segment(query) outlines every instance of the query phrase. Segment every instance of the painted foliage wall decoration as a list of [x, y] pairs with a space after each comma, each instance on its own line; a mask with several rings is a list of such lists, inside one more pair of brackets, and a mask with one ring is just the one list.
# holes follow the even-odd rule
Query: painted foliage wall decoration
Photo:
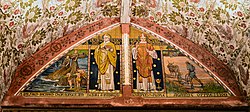
[[[249, 93], [249, 86], [247, 82], [249, 81], [249, 73], [250, 69], [249, 60], [250, 44], [249, 40], [250, 34], [249, 24], [250, 14], [250, 2], [246, 0], [214, 0], [210, 1], [204, 0], [159, 0], [157, 1], [153, 0], [152, 3], [146, 0], [139, 2], [133, 1], [132, 16], [137, 17], [141, 17], [146, 18], [167, 28], [189, 39], [195, 43], [199, 44], [208, 50], [233, 69], [237, 78], [243, 87], [245, 92]], [[156, 2], [157, 6], [152, 6], [151, 4]]]
[[[207, 49], [231, 68], [234, 72], [243, 90], [249, 95], [250, 88], [249, 84], [250, 62], [250, 33], [249, 27], [250, 23], [250, 2], [247, 0], [214, 0], [210, 1], [204, 0], [132, 0], [131, 17], [147, 18], [187, 38], [195, 43], [199, 44]], [[120, 0], [86, 0], [82, 1], [76, 0], [0, 0], [0, 61], [1, 65], [0, 70], [0, 92], [1, 94], [0, 99], [2, 99], [4, 94], [7, 90], [12, 79], [12, 76], [15, 72], [16, 67], [26, 58], [30, 56], [46, 44], [71, 32], [82, 26], [89, 24], [102, 18], [111, 17], [120, 17]]]
[[[119, 1], [106, 4], [107, 3], [100, 0], [93, 1], [91, 0], [82, 1], [74, 0], [10, 0], [1, 0], [0, 3], [0, 29], [1, 46], [0, 50], [1, 58], [0, 56], [1, 65], [0, 82], [2, 83], [0, 88], [1, 98], [2, 99], [4, 94], [7, 90], [11, 82], [12, 78], [11, 78], [14, 73], [17, 66], [19, 64], [26, 58], [30, 56], [42, 47], [48, 43], [56, 39], [68, 34], [73, 31], [82, 26], [100, 19], [106, 17], [115, 17], [119, 16]], [[112, 8], [111, 12], [108, 11]]]

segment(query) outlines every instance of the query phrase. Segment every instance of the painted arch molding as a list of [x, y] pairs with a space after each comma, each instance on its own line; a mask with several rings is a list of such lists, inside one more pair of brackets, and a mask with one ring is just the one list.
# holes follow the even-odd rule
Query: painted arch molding
[[[3, 106], [11, 104], [16, 105], [19, 103], [25, 103], [25, 100], [32, 102], [36, 102], [36, 99], [28, 98], [23, 97], [18, 95], [18, 94], [28, 83], [32, 81], [41, 73], [52, 64], [71, 50], [78, 45], [85, 42], [95, 36], [99, 34], [121, 25], [120, 22], [120, 18], [105, 18], [103, 19], [83, 27], [69, 34], [54, 41], [49, 43], [23, 62], [16, 70], [12, 83], [8, 92], [7, 93], [3, 102]], [[235, 79], [231, 70], [218, 59], [210, 53], [207, 50], [185, 38], [157, 24], [145, 19], [139, 18], [131, 18], [130, 26], [148, 33], [152, 35], [162, 41], [168, 43], [173, 46], [195, 62], [211, 75], [222, 85], [234, 96], [241, 96], [241, 90], [239, 90], [238, 84]], [[105, 101], [99, 100], [99, 104], [111, 103], [110, 99]], [[48, 102], [53, 100], [47, 98], [43, 99], [38, 100]], [[126, 95], [113, 100], [114, 101], [120, 102], [116, 99], [123, 99]], [[141, 98], [137, 99], [133, 102], [141, 102]], [[60, 99], [53, 103], [61, 103], [62, 99]], [[148, 100], [143, 101], [148, 103]], [[121, 104], [126, 104], [126, 101]], [[71, 99], [64, 99], [67, 100], [73, 100]], [[74, 103], [80, 102], [79, 100]], [[123, 94], [126, 92], [124, 90]], [[190, 103], [191, 102], [185, 102]]]

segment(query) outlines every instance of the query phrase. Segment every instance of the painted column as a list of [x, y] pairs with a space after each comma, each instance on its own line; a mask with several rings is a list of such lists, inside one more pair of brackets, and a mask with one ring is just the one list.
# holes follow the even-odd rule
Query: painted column
[[122, 0], [121, 7], [121, 18], [120, 19], [121, 23], [130, 23], [130, 19], [129, 15], [130, 11], [130, 6], [132, 2], [130, 1], [132, 0]]
[[129, 64], [130, 60], [130, 54], [129, 39], [129, 24], [122, 24], [122, 38], [123, 44], [122, 48], [124, 49], [122, 49], [123, 53], [123, 63], [124, 77], [124, 81], [123, 85], [131, 85], [130, 80], [130, 62]]
[[123, 54], [123, 62], [124, 60], [123, 64], [124, 76], [124, 81], [123, 85], [131, 85], [130, 80], [130, 66], [129, 64], [130, 60], [129, 55], [130, 57], [129, 48], [130, 50], [129, 45], [129, 29], [130, 19], [129, 15], [130, 11], [130, 5], [131, 1], [129, 0], [122, 0], [121, 9], [121, 19], [120, 17], [121, 22], [122, 26], [121, 24], [122, 30], [122, 39], [123, 47], [122, 45], [123, 50], [122, 48]]
[[131, 0], [122, 0], [121, 9], [121, 18], [120, 18], [122, 30], [122, 50], [123, 54], [122, 61], [123, 59], [122, 68], [124, 76], [124, 81], [122, 86], [123, 96], [126, 97], [130, 97], [132, 94], [131, 78], [130, 75], [131, 70], [130, 67], [130, 55], [129, 38], [130, 27], [129, 29], [130, 22], [130, 18], [129, 16], [130, 10], [130, 6]]

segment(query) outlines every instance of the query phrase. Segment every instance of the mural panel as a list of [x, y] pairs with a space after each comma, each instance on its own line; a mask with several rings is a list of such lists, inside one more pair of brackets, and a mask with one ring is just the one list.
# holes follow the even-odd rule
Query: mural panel
[[177, 33], [182, 36], [207, 49], [211, 53], [227, 65], [235, 72], [235, 76], [240, 84], [242, 89], [244, 90], [244, 94], [248, 94], [248, 97], [250, 92], [248, 81], [249, 82], [250, 60], [250, 51], [249, 47], [250, 43], [249, 37], [250, 33], [250, 15], [250, 1], [248, 0], [185, 0], [133, 0], [131, 11], [132, 12], [131, 17], [138, 18], [144, 18], [156, 23], [165, 28]]
[[120, 1], [118, 0], [114, 1], [110, 0], [48, 0], [0, 0], [0, 41], [1, 45], [0, 50], [0, 70], [1, 68], [0, 79], [1, 84], [0, 87], [0, 102], [9, 88], [13, 75], [18, 66], [27, 59], [49, 43], [57, 39], [65, 36], [78, 29], [83, 26], [91, 24], [104, 18], [108, 18], [113, 17], [115, 18], [120, 16]]
[[121, 28], [117, 27], [110, 31], [100, 34], [84, 43], [75, 47], [55, 62], [43, 72], [36, 77], [21, 93], [21, 95], [26, 96], [49, 96], [56, 97], [61, 96], [67, 97], [72, 96], [95, 97], [93, 96], [103, 97], [120, 96], [120, 56], [121, 34]]
[[[233, 69], [238, 81], [245, 93], [249, 93], [249, 73], [250, 69], [249, 52], [250, 40], [246, 37], [249, 37], [249, 1], [245, 0], [232, 1], [216, 0], [209, 2], [202, 0], [132, 0], [132, 18], [146, 18], [200, 45], [206, 48], [218, 58]], [[2, 47], [0, 51], [1, 72], [0, 77], [1, 86], [0, 87], [0, 101], [7, 90], [12, 79], [12, 74], [16, 74], [16, 66], [24, 62], [42, 49], [46, 44], [64, 36], [83, 26], [106, 17], [121, 17], [120, 8], [123, 9], [120, 5], [121, 0], [86, 0], [82, 1], [72, 0], [36, 0], [23, 1], [17, 0], [2, 0], [0, 5], [1, 15], [0, 31]], [[40, 96], [67, 97], [75, 96], [90, 97], [107, 97], [120, 95], [121, 86], [120, 61], [121, 63], [120, 50], [121, 40], [112, 32], [106, 32], [97, 36], [85, 43], [76, 47], [63, 56], [59, 56], [56, 63], [54, 63], [41, 74], [38, 74], [36, 78], [24, 88], [20, 94], [24, 96]], [[170, 45], [163, 43], [146, 33], [142, 35], [140, 31], [138, 35], [134, 32], [131, 37], [131, 52], [132, 56], [130, 61], [133, 67], [132, 74], [133, 82], [134, 96], [153, 97], [207, 97], [228, 96], [232, 95], [209, 74], [192, 60]], [[33, 74], [32, 66], [23, 66], [18, 79], [14, 78], [12, 82], [25, 81], [29, 74]], [[57, 52], [61, 44], [53, 43], [48, 51], [42, 52]], [[36, 65], [43, 66], [44, 60], [33, 60]], [[124, 102], [135, 106], [133, 99], [124, 99]], [[21, 86], [19, 82], [11, 89], [11, 93]], [[79, 38], [84, 32], [78, 32], [74, 38]], [[95, 27], [89, 26], [89, 32], [94, 32]], [[231, 88], [237, 88], [236, 84], [229, 83]], [[41, 59], [48, 60], [45, 54]], [[108, 44], [105, 44], [105, 37], [107, 41], [112, 41]], [[139, 99], [135, 102], [146, 103]], [[101, 24], [96, 26], [106, 26]], [[16, 102], [12, 98], [10, 101]], [[13, 96], [14, 99], [18, 97]], [[228, 75], [224, 73], [222, 75]], [[120, 105], [116, 103], [112, 104]]]
[[[249, 95], [250, 91], [249, 85], [250, 59], [250, 51], [249, 28], [250, 10], [249, 6], [250, 2], [247, 0], [214, 0], [211, 2], [204, 0], [132, 0], [131, 13], [132, 11], [131, 17], [145, 18], [150, 20], [177, 33], [198, 44], [203, 46], [231, 68], [235, 73], [235, 77], [237, 77], [239, 84], [244, 91], [244, 93]], [[0, 90], [1, 93], [0, 98], [1, 100], [9, 87], [13, 74], [15, 74], [16, 67], [48, 43], [54, 40], [69, 34], [80, 27], [101, 19], [108, 17], [120, 17], [120, 5], [121, 0], [85, 0], [83, 1], [71, 0], [0, 0], [0, 20], [0, 36], [1, 45], [0, 52], [0, 62], [3, 62], [0, 66], [0, 83], [1, 81]]]
[[151, 35], [131, 27], [130, 39], [131, 49], [132, 54], [131, 59], [133, 71], [132, 75], [133, 79], [133, 96], [152, 97], [226, 97], [231, 95], [220, 83], [216, 81], [212, 74], [208, 72], [201, 66], [194, 61], [179, 50], [175, 48], [171, 45], [163, 42], [156, 38]]

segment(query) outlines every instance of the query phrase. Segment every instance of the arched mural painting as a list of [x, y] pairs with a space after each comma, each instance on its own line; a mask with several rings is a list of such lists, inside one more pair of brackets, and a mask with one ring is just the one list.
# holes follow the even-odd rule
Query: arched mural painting
[[[121, 36], [121, 27], [117, 27], [97, 35], [81, 44], [74, 47], [60, 58], [39, 74], [35, 74], [37, 77], [24, 86], [21, 91], [17, 94], [26, 97], [74, 97], [76, 96], [84, 98], [93, 97], [101, 98], [118, 96], [122, 96], [121, 89], [121, 54], [122, 41]], [[146, 32], [141, 31], [133, 27], [130, 27], [130, 37], [131, 61], [127, 60], [122, 61], [129, 61], [132, 69], [131, 71], [131, 75], [133, 90], [133, 96], [149, 97], [153, 98], [182, 97], [224, 97], [235, 96], [229, 90], [220, 83], [220, 81], [216, 80], [212, 74], [204, 70], [204, 67], [195, 62], [178, 49], [171, 45], [162, 41]]]
[[[131, 26], [130, 35], [130, 41], [132, 57], [132, 66], [133, 88], [134, 96], [153, 97], [225, 97], [233, 95], [226, 89], [216, 80], [212, 74], [204, 70], [204, 67], [197, 63], [187, 55], [180, 51], [170, 44], [163, 41], [149, 34], [139, 30]], [[150, 76], [144, 75], [143, 76], [144, 72], [150, 72]], [[143, 51], [143, 49], [147, 49], [148, 50]], [[146, 69], [151, 71], [144, 70]], [[148, 53], [144, 52], [147, 51]]]
[[[13, 80], [13, 86], [11, 86], [9, 91], [8, 92], [9, 95], [14, 95], [18, 94], [18, 92], [32, 80], [33, 80], [40, 75], [39, 74], [46, 70], [52, 63], [53, 65], [55, 61], [60, 60], [64, 60], [63, 56], [68, 54], [69, 57], [72, 58], [74, 53], [68, 53], [77, 46], [83, 44], [88, 40], [94, 36], [95, 34], [99, 34], [102, 32], [112, 28], [115, 27], [119, 26], [119, 22], [118, 18], [114, 18], [112, 19], [104, 19], [97, 22], [95, 22], [88, 26], [83, 27], [74, 32], [71, 33], [63, 38], [58, 39], [48, 44], [35, 54], [25, 60], [17, 69], [17, 71], [14, 79]], [[80, 55], [81, 58], [85, 57], [85, 58], [89, 55], [84, 53], [86, 49], [87, 48], [85, 48], [76, 53]], [[94, 42], [97, 39], [93, 39]], [[93, 43], [90, 40], [89, 43]], [[70, 61], [70, 65], [72, 64]], [[72, 61], [72, 59], [69, 60]], [[101, 41], [96, 41], [99, 42]]]
[[[216, 105], [221, 102], [228, 102], [223, 106], [228, 107], [231, 102], [240, 103], [240, 99], [230, 99], [241, 95], [238, 88], [233, 85], [227, 85], [236, 81], [232, 79], [224, 80], [230, 76], [219, 75], [222, 73], [228, 73], [223, 64], [218, 66], [223, 68], [220, 73], [204, 63], [198, 61], [207, 58], [203, 57], [192, 56], [196, 53], [185, 49], [179, 41], [172, 41], [175, 39], [185, 40], [187, 45], [190, 42], [172, 32], [170, 32], [148, 21], [138, 23], [139, 20], [134, 19], [132, 24], [126, 26], [117, 24], [117, 19], [104, 19], [82, 28], [70, 34], [51, 43], [21, 65], [20, 66], [10, 89], [3, 104], [15, 106], [25, 104], [40, 104], [46, 102], [49, 104], [71, 104], [89, 105], [93, 104], [115, 106], [138, 106], [159, 104], [163, 104], [169, 102], [176, 103], [176, 106], [183, 105], [182, 100], [189, 104], [200, 104], [204, 98], [215, 98], [206, 104]], [[124, 59], [124, 45], [123, 38], [124, 28], [129, 31], [129, 49], [125, 49], [130, 53], [128, 60]], [[124, 64], [127, 60], [129, 64], [130, 74], [124, 74]], [[210, 57], [210, 64], [218, 63], [214, 57]], [[129, 75], [129, 85], [125, 85], [126, 75]], [[189, 46], [197, 50], [202, 49], [192, 44]], [[155, 27], [160, 28], [160, 32], [154, 31], [151, 28]], [[105, 20], [107, 22], [102, 26], [97, 28], [96, 24], [104, 23]], [[152, 27], [145, 28], [145, 22]], [[59, 42], [64, 42], [70, 44], [54, 44]], [[161, 36], [162, 32], [168, 32], [164, 36]], [[49, 48], [51, 52], [45, 52]], [[199, 51], [202, 54], [207, 51]]]
[[160, 0], [44, 0], [0, 0], [0, 63], [0, 84], [0, 110], [9, 111], [25, 108], [90, 108], [130, 107], [189, 108], [234, 108], [249, 107], [249, 79], [250, 63], [249, 51], [250, 41], [249, 36], [250, 2], [245, 0]]
[[[120, 95], [120, 59], [121, 57], [120, 52], [122, 40], [121, 39], [121, 27], [119, 26], [107, 31], [99, 34], [81, 44], [74, 47], [66, 53], [62, 57], [47, 68], [39, 74], [37, 74], [37, 78], [25, 86], [20, 94], [23, 96], [31, 96], [38, 97], [36, 96], [49, 97], [53, 97], [61, 96], [59, 97], [75, 96], [90, 97], [97, 93], [103, 97], [118, 96]], [[101, 94], [104, 90], [106, 93]]]

